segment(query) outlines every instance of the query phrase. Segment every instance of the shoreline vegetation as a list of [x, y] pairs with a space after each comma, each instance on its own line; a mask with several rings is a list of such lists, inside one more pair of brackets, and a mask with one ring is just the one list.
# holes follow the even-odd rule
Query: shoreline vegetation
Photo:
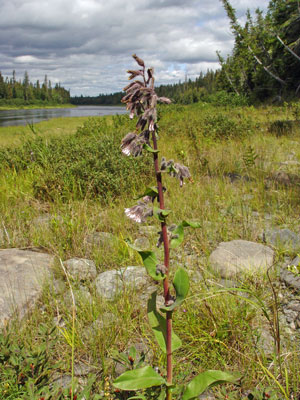
[[62, 108], [74, 108], [77, 106], [75, 105], [70, 103], [62, 104], [46, 104], [36, 103], [38, 104], [34, 104], [14, 105], [0, 105], [0, 111], [18, 110], [23, 109], [43, 109]]

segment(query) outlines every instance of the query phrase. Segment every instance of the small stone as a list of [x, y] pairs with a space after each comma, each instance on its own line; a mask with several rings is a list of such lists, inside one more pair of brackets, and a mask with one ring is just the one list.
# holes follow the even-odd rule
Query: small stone
[[55, 376], [51, 386], [56, 387], [58, 387], [64, 389], [69, 388], [71, 385], [72, 380], [72, 376], [68, 375], [65, 374], [58, 377], [57, 378], [57, 373], [56, 376]]
[[291, 272], [284, 268], [283, 267], [280, 271], [280, 278], [286, 285], [295, 289], [298, 291], [300, 291], [300, 276], [298, 273], [297, 275]]
[[245, 201], [252, 200], [254, 196], [251, 194], [246, 194], [244, 195], [243, 195], [242, 199]]
[[288, 302], [287, 308], [294, 311], [299, 312], [300, 312], [300, 302], [296, 300], [292, 300], [289, 304]]
[[265, 273], [268, 268], [273, 264], [274, 256], [274, 251], [268, 247], [261, 244], [243, 240], [232, 240], [234, 241], [220, 243], [216, 250], [213, 251], [209, 258], [210, 266], [224, 278], [239, 278], [244, 274], [250, 274]]
[[63, 263], [66, 268], [68, 272], [74, 280], [79, 280], [83, 281], [88, 280], [92, 280], [96, 278], [97, 274], [96, 266], [94, 262], [91, 260], [80, 258], [74, 258], [68, 260]]
[[53, 318], [53, 322], [55, 326], [62, 328], [63, 328], [67, 325], [66, 324], [64, 320], [61, 316], [57, 316]]
[[300, 164], [300, 162], [296, 160], [286, 160], [288, 161], [281, 162], [280, 165], [285, 166], [299, 166]]
[[[89, 291], [86, 287], [82, 286], [78, 289], [73, 290], [73, 292], [75, 300], [75, 304], [85, 303], [92, 304], [93, 300], [92, 296]], [[69, 291], [65, 294], [64, 298], [65, 304], [70, 307], [71, 307], [73, 303], [73, 299], [70, 291]]]
[[58, 295], [64, 293], [66, 290], [66, 286], [65, 282], [59, 279], [54, 279], [52, 283], [53, 287], [54, 293]]
[[74, 375], [77, 376], [87, 376], [93, 369], [92, 367], [82, 362], [79, 362], [74, 364]]
[[300, 329], [300, 321], [298, 318], [295, 322], [296, 328], [299, 329]]
[[44, 215], [37, 216], [37, 217], [33, 219], [33, 225], [37, 227], [42, 228], [46, 226], [50, 226], [52, 224], [57, 223], [59, 222], [60, 224], [63, 220], [64, 219], [60, 216], [59, 215], [43, 214]]
[[89, 234], [86, 238], [86, 242], [88, 245], [101, 247], [102, 248], [112, 248], [117, 245], [118, 240], [114, 235], [108, 232], [96, 232]]
[[296, 329], [296, 325], [294, 321], [291, 321], [290, 324], [291, 329], [295, 330]]
[[201, 400], [216, 400], [216, 397], [212, 394], [208, 392], [205, 392], [199, 396], [198, 399]]
[[281, 248], [282, 247], [287, 250], [289, 250], [296, 251], [299, 247], [300, 249], [300, 236], [288, 229], [272, 229], [270, 230], [266, 230], [264, 235], [266, 242], [273, 245], [273, 246]]
[[117, 296], [121, 294], [125, 288], [131, 288], [135, 290], [138, 290], [148, 285], [149, 281], [149, 278], [145, 268], [141, 267], [133, 266], [122, 268], [119, 270], [114, 270], [106, 271], [98, 275], [95, 281], [96, 289], [98, 295], [105, 298], [110, 301], [114, 300]]
[[148, 250], [150, 248], [150, 244], [149, 240], [145, 237], [138, 237], [134, 242], [134, 246], [142, 250]]

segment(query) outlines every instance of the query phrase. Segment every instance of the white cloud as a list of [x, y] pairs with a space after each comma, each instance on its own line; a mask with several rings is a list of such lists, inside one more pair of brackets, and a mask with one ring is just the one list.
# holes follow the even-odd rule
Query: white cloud
[[[93, 95], [120, 90], [126, 83], [126, 70], [133, 65], [130, 55], [136, 53], [156, 68], [158, 84], [174, 82], [184, 79], [186, 73], [191, 77], [196, 77], [200, 71], [218, 68], [216, 50], [220, 50], [224, 56], [231, 52], [233, 41], [226, 15], [220, 0], [131, 0], [126, 2], [121, 0], [43, 0], [0, 0], [1, 11], [0, 18], [0, 70], [3, 75], [10, 75], [15, 68], [18, 76], [22, 77], [27, 69], [31, 80], [42, 79], [46, 73], [53, 82], [59, 82], [74, 94], [89, 94]], [[243, 16], [247, 8], [264, 7], [268, 5], [268, 0], [231, 0], [232, 4], [237, 11], [238, 16]]]

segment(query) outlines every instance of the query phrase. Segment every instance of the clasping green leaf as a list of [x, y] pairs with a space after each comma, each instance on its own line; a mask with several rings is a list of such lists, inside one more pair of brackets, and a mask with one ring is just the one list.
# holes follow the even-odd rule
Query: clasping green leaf
[[113, 383], [114, 386], [119, 389], [128, 391], [135, 390], [145, 389], [150, 387], [162, 385], [166, 383], [165, 379], [158, 374], [154, 369], [149, 366], [129, 371], [127, 371], [118, 377]]
[[[148, 315], [148, 319], [157, 341], [162, 351], [166, 354], [166, 321], [165, 317], [158, 312], [156, 308], [156, 302], [157, 292], [153, 292], [148, 302], [148, 307], [147, 311]], [[178, 336], [172, 331], [172, 351], [174, 351], [181, 347], [182, 342]]]
[[182, 400], [187, 400], [194, 399], [204, 392], [206, 390], [213, 385], [215, 385], [226, 382], [233, 383], [237, 381], [240, 377], [240, 376], [229, 374], [229, 373], [216, 370], [208, 370], [196, 376], [188, 385], [183, 395]]
[[164, 222], [166, 218], [171, 212], [171, 210], [163, 209], [161, 209], [157, 207], [153, 207], [153, 213], [156, 218], [161, 222]]
[[159, 309], [165, 312], [168, 311], [172, 311], [182, 303], [186, 297], [188, 293], [189, 289], [189, 279], [187, 271], [183, 268], [179, 267], [177, 270], [174, 277], [173, 284], [176, 293], [176, 297], [175, 301], [171, 306], [167, 307], [162, 307]]
[[198, 222], [191, 222], [184, 220], [173, 230], [172, 235], [172, 237], [170, 243], [170, 247], [174, 249], [176, 248], [183, 242], [184, 238], [184, 228], [187, 227], [196, 228], [200, 228], [201, 226], [202, 225]]

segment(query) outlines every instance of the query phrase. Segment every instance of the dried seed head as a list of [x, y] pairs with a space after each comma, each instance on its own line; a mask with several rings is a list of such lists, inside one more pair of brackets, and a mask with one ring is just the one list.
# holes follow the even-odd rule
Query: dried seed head
[[132, 56], [138, 64], [139, 65], [143, 67], [145, 67], [144, 61], [135, 54], [132, 55]]
[[128, 156], [131, 154], [131, 150], [132, 144], [137, 137], [136, 133], [130, 132], [122, 139], [121, 146], [122, 153]]
[[[176, 237], [176, 235], [174, 235], [173, 236], [172, 231], [174, 231], [177, 226], [176, 224], [173, 224], [169, 226], [168, 225], [167, 230], [168, 239], [169, 241], [174, 237]], [[159, 248], [163, 242], [163, 234], [161, 230], [160, 232], [158, 232], [159, 237], [156, 246]]]
[[158, 101], [162, 103], [169, 104], [171, 104], [172, 101], [168, 98], [164, 97], [158, 97], [157, 100]]
[[188, 167], [185, 166], [181, 164], [177, 163], [175, 163], [174, 165], [175, 169], [179, 172], [176, 175], [177, 179], [181, 180], [180, 181], [180, 187], [184, 186], [183, 185], [183, 182], [184, 178], [191, 178], [191, 175], [189, 170]]
[[156, 274], [158, 274], [165, 275], [167, 271], [167, 267], [163, 264], [157, 264], [156, 267]]
[[136, 222], [140, 223], [145, 222], [146, 218], [152, 216], [153, 212], [152, 208], [147, 207], [147, 204], [139, 200], [138, 204], [130, 208], [126, 208], [125, 211], [126, 216], [135, 221]]
[[144, 144], [150, 144], [149, 139], [149, 134], [150, 134], [148, 130], [145, 130], [138, 135], [132, 132], [129, 133], [122, 139], [121, 146], [122, 153], [128, 156], [132, 156], [136, 157], [141, 155], [142, 153], [143, 148]]

